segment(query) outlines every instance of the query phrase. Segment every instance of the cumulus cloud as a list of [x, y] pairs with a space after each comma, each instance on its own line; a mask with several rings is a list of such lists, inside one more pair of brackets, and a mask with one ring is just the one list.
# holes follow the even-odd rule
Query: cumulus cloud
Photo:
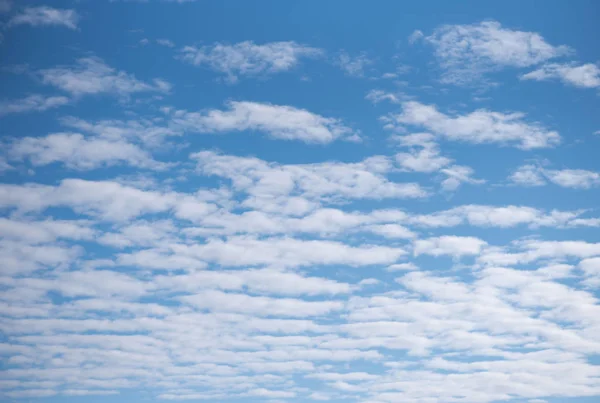
[[245, 41], [234, 44], [227, 44], [217, 43], [213, 45], [200, 47], [188, 46], [182, 48], [180, 58], [184, 61], [196, 66], [204, 65], [217, 72], [225, 74], [227, 80], [232, 83], [236, 82], [240, 76], [245, 77], [268, 75], [290, 70], [298, 65], [302, 58], [314, 58], [323, 54], [322, 50], [297, 43], [292, 41], [284, 42], [272, 42], [259, 45], [251, 41]]
[[265, 103], [233, 101], [228, 104], [228, 109], [224, 110], [213, 109], [200, 112], [176, 111], [172, 112], [172, 126], [191, 132], [208, 133], [216, 133], [232, 131], [261, 131], [276, 139], [291, 140], [298, 140], [310, 143], [329, 143], [339, 138], [358, 140], [358, 133], [347, 126], [339, 119], [321, 116], [304, 109]]
[[417, 172], [423, 172], [428, 173], [435, 172], [448, 165], [453, 161], [451, 159], [440, 155], [439, 150], [435, 147], [424, 147], [424, 148], [406, 153], [397, 153], [395, 157], [398, 164], [405, 169]]
[[100, 138], [87, 138], [77, 133], [57, 133], [42, 137], [25, 137], [13, 142], [7, 152], [7, 156], [13, 160], [26, 159], [34, 166], [43, 166], [60, 161], [67, 167], [81, 170], [85, 170], [118, 164], [126, 164], [137, 167], [159, 169], [164, 168], [168, 165], [154, 161], [151, 156], [136, 145], [122, 141], [110, 141]]
[[458, 257], [465, 255], [477, 255], [481, 252], [482, 247], [486, 245], [486, 241], [472, 237], [448, 236], [442, 236], [440, 237], [418, 240], [414, 244], [414, 255], [429, 254], [434, 256], [447, 255]]
[[[31, 95], [1, 104], [9, 113], [24, 112], [8, 119], [0, 160], [4, 180], [0, 184], [0, 356], [2, 360], [0, 399], [118, 400], [120, 394], [152, 400], [259, 401], [355, 401], [375, 403], [488, 403], [513, 400], [533, 403], [600, 396], [597, 357], [600, 350], [600, 243], [593, 237], [600, 221], [594, 202], [600, 181], [593, 162], [582, 160], [579, 170], [532, 161], [510, 173], [509, 182], [532, 186], [555, 184], [557, 188], [517, 189], [480, 186], [446, 197], [461, 186], [482, 185], [496, 176], [492, 161], [512, 162], [523, 151], [493, 147], [495, 153], [468, 155], [456, 143], [507, 145], [526, 150], [559, 145], [558, 133], [519, 114], [482, 109], [460, 114], [417, 102], [396, 91], [371, 91], [367, 99], [399, 110], [382, 119], [393, 132], [389, 137], [376, 132], [360, 133], [362, 144], [337, 142], [359, 140], [353, 117], [339, 113], [337, 104], [326, 103], [318, 109], [236, 100], [221, 106], [189, 106], [174, 98], [171, 106], [122, 101], [142, 93], [157, 99], [170, 85], [115, 69], [93, 56], [73, 65], [32, 72], [40, 81], [58, 88], [77, 109], [72, 117], [59, 116], [57, 129], [45, 118], [26, 123], [26, 111], [47, 110], [63, 102], [48, 95]], [[447, 59], [473, 63], [474, 72], [481, 75], [505, 66], [543, 68], [566, 49], [549, 45], [537, 34], [486, 23], [442, 28], [428, 37], [416, 30], [410, 41], [457, 48]], [[260, 45], [245, 41], [235, 45], [212, 45], [178, 54], [231, 80], [287, 72], [321, 51], [291, 42]], [[75, 102], [91, 94], [114, 94], [122, 111], [115, 115], [101, 105]], [[217, 137], [230, 131], [294, 141], [260, 141], [257, 149], [252, 137]], [[352, 56], [346, 61], [349, 74], [365, 74], [369, 67]], [[171, 43], [149, 38], [148, 42], [171, 48]], [[175, 163], [158, 163], [158, 154]], [[577, 194], [563, 188], [588, 189]], [[509, 190], [519, 193], [518, 204]]]
[[411, 126], [422, 127], [447, 140], [466, 142], [477, 144], [484, 143], [497, 143], [503, 145], [511, 145], [523, 149], [530, 149], [550, 147], [557, 145], [560, 141], [560, 135], [555, 131], [549, 130], [539, 124], [526, 122], [524, 113], [507, 113], [495, 112], [481, 109], [464, 115], [451, 116], [439, 111], [434, 105], [427, 105], [414, 101], [402, 102], [402, 112], [398, 114], [390, 114], [382, 119], [389, 129], [399, 126]]

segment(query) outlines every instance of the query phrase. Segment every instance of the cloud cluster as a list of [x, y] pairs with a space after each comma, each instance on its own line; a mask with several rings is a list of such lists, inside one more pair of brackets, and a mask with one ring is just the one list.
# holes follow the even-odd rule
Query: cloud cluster
[[[72, 116], [58, 116], [59, 129], [47, 129], [43, 117], [4, 137], [0, 157], [0, 311], [0, 400], [108, 400], [139, 398], [149, 400], [305, 402], [322, 401], [377, 403], [489, 403], [512, 400], [532, 403], [600, 396], [600, 303], [600, 242], [594, 238], [600, 219], [594, 205], [600, 174], [594, 170], [554, 168], [537, 162], [518, 167], [498, 188], [492, 165], [499, 160], [514, 168], [515, 155], [546, 152], [562, 143], [558, 131], [519, 112], [485, 109], [457, 102], [444, 108], [420, 102], [403, 91], [361, 88], [368, 102], [391, 111], [380, 118], [391, 136], [355, 128], [369, 116], [341, 114], [346, 105], [281, 104], [244, 100], [252, 86], [220, 86], [234, 95], [216, 104], [189, 105], [169, 82], [123, 71], [93, 55], [67, 65], [31, 70], [33, 78], [64, 95], [28, 93], [0, 102], [0, 115], [48, 112], [68, 103], [77, 108]], [[427, 35], [417, 29], [408, 40], [432, 45], [443, 72], [442, 83], [461, 84], [486, 81], [487, 74], [504, 68], [531, 69], [521, 80], [558, 80], [577, 87], [598, 88], [598, 66], [556, 61], [572, 50], [548, 43], [539, 33], [508, 29], [493, 20], [469, 25], [443, 25]], [[292, 41], [258, 43], [247, 41], [176, 49], [176, 59], [214, 71], [230, 84], [247, 77], [266, 77], [295, 69], [305, 60], [324, 56], [326, 51]], [[20, 8], [6, 17], [7, 25], [60, 26], [79, 32], [80, 14], [42, 6]], [[382, 59], [340, 51], [324, 59], [354, 78], [368, 76]], [[103, 94], [123, 108], [122, 114], [106, 117], [104, 108], [86, 108], [85, 100]], [[553, 195], [514, 201], [507, 192], [531, 193], [513, 185], [534, 186]], [[403, 68], [370, 79], [414, 89], [414, 83], [396, 81]], [[177, 46], [170, 39], [138, 39], [134, 43], [163, 45], [162, 54]], [[11, 12], [11, 3], [0, 0], [0, 12]], [[556, 192], [573, 195], [553, 203]], [[360, 96], [361, 108], [372, 107]]]

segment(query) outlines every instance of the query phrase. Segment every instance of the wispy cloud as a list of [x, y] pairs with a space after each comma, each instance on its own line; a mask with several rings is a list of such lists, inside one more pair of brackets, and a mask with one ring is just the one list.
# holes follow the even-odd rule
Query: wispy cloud
[[43, 111], [65, 105], [69, 103], [69, 98], [62, 96], [43, 96], [38, 94], [34, 94], [23, 98], [9, 101], [5, 100], [0, 102], [0, 116], [15, 113], [22, 113], [34, 111]]
[[571, 53], [569, 47], [550, 45], [539, 33], [514, 30], [504, 27], [496, 21], [485, 21], [477, 24], [465, 25], [445, 25], [438, 28], [429, 36], [424, 37], [425, 42], [433, 46], [435, 51], [435, 55], [444, 71], [441, 82], [460, 85], [472, 83], [482, 79], [488, 73], [507, 67], [521, 68], [530, 66]]
[[357, 77], [363, 77], [366, 73], [366, 69], [374, 63], [364, 52], [355, 56], [352, 56], [346, 52], [343, 51], [338, 54], [334, 60], [334, 63], [340, 67], [345, 74], [350, 76]]
[[97, 57], [80, 58], [74, 66], [62, 66], [38, 71], [44, 83], [53, 86], [74, 96], [91, 95], [105, 93], [125, 97], [135, 93], [150, 92], [166, 93], [170, 91], [171, 85], [166, 81], [159, 79], [154, 79], [151, 83], [138, 80], [135, 76], [108, 66], [103, 60]]
[[577, 65], [573, 63], [567, 64], [562, 64], [553, 63], [546, 64], [535, 70], [521, 76], [521, 80], [534, 80], [538, 81], [559, 80], [566, 84], [577, 87], [586, 88], [596, 88], [600, 87], [600, 68], [595, 64], [590, 63], [581, 65]]
[[248, 130], [265, 132], [272, 138], [287, 140], [299, 140], [308, 143], [329, 143], [339, 138], [344, 139], [356, 140], [359, 136], [357, 132], [346, 126], [339, 119], [324, 117], [306, 110], [292, 107], [252, 102], [233, 101], [228, 104], [229, 109], [223, 110], [214, 109], [200, 112], [172, 111], [172, 124], [188, 131], [203, 133], [216, 133], [232, 131], [244, 131]]
[[526, 186], [541, 186], [546, 185], [548, 181], [562, 187], [570, 188], [587, 189], [600, 185], [600, 173], [592, 171], [580, 169], [551, 169], [536, 165], [528, 164], [530, 165], [524, 165], [518, 168], [510, 175], [509, 180], [516, 184]]
[[322, 50], [293, 42], [273, 42], [258, 45], [251, 41], [246, 41], [230, 45], [219, 43], [209, 46], [198, 47], [188, 46], [182, 48], [180, 58], [184, 61], [196, 66], [205, 66], [217, 72], [225, 74], [228, 81], [233, 83], [237, 81], [239, 77], [248, 77], [269, 75], [289, 70], [297, 66], [302, 58], [314, 58], [323, 54]]
[[80, 18], [79, 14], [74, 9], [58, 9], [46, 6], [42, 6], [38, 7], [29, 7], [11, 17], [8, 23], [8, 26], [15, 26], [24, 24], [34, 26], [62, 26], [74, 30], [76, 29]]

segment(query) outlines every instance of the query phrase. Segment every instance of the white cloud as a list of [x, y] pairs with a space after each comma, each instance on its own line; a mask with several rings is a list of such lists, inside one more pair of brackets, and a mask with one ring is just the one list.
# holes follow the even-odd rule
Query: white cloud
[[419, 270], [419, 267], [414, 264], [415, 263], [409, 262], [407, 263], [399, 263], [391, 265], [386, 268], [386, 271], [394, 272], [395, 271], [406, 271]]
[[288, 298], [275, 298], [256, 296], [249, 296], [244, 294], [230, 293], [226, 293], [219, 291], [205, 291], [181, 298], [184, 302], [190, 304], [199, 309], [207, 309], [218, 312], [231, 312], [251, 314], [255, 314], [263, 316], [303, 317], [327, 314], [333, 311], [340, 311], [344, 305], [340, 302], [334, 301], [319, 302], [321, 301], [311, 302]]
[[200, 271], [184, 275], [174, 276], [163, 276], [155, 278], [156, 289], [165, 289], [171, 291], [180, 291], [195, 292], [199, 290], [216, 288], [225, 291], [242, 291], [246, 289], [253, 293], [290, 296], [338, 295], [350, 293], [352, 289], [351, 285], [320, 277], [306, 277], [293, 272], [289, 272], [270, 269], [250, 269], [252, 270], [212, 271]]
[[483, 143], [495, 143], [513, 145], [522, 149], [530, 149], [556, 146], [560, 141], [560, 135], [555, 131], [551, 131], [536, 123], [529, 123], [524, 120], [525, 115], [521, 113], [504, 113], [485, 110], [477, 110], [465, 115], [450, 116], [439, 111], [432, 105], [427, 105], [414, 101], [402, 102], [402, 113], [389, 115], [383, 119], [389, 128], [393, 128], [399, 125], [403, 126], [407, 125], [421, 127], [449, 140], [460, 141], [478, 144]]
[[165, 124], [159, 119], [108, 120], [90, 121], [72, 117], [65, 117], [60, 119], [62, 125], [97, 137], [111, 141], [127, 141], [137, 143], [142, 143], [148, 146], [157, 147], [161, 145], [166, 137], [184, 134], [179, 129], [172, 128]]
[[292, 107], [252, 102], [239, 102], [235, 101], [228, 104], [229, 110], [220, 110], [216, 109], [199, 112], [174, 111], [172, 115], [172, 125], [185, 131], [205, 133], [252, 130], [265, 132], [274, 138], [288, 140], [299, 140], [309, 143], [318, 143], [325, 144], [340, 138], [355, 140], [358, 136], [357, 132], [346, 126], [339, 119], [324, 117], [306, 110]]
[[527, 67], [570, 53], [569, 47], [563, 46], [554, 46], [546, 42], [539, 33], [514, 30], [506, 28], [496, 21], [485, 21], [477, 24], [467, 25], [445, 25], [438, 28], [429, 36], [425, 37], [425, 41], [434, 47], [436, 56], [441, 66], [445, 71], [442, 77], [442, 82], [461, 85], [471, 83], [482, 78], [485, 73], [497, 70], [506, 67]]
[[600, 87], [600, 68], [595, 64], [590, 63], [577, 66], [575, 63], [563, 64], [552, 63], [546, 64], [535, 70], [521, 76], [521, 80], [530, 80], [543, 81], [557, 79], [567, 84], [578, 87], [587, 88], [596, 88]]
[[59, 239], [88, 240], [93, 239], [96, 231], [90, 228], [90, 223], [82, 220], [47, 220], [41, 221], [19, 220], [4, 218], [0, 218], [0, 235], [5, 239], [24, 242], [33, 244], [53, 242]]
[[104, 63], [102, 59], [95, 57], [86, 57], [78, 60], [76, 65], [72, 66], [65, 66], [52, 68], [39, 71], [43, 82], [56, 87], [75, 96], [106, 93], [113, 94], [123, 97], [136, 93], [145, 92], [156, 92], [163, 93], [167, 92], [171, 89], [171, 85], [165, 81], [160, 79], [154, 79], [152, 83], [143, 82], [137, 79], [132, 75], [122, 71], [118, 71]]
[[542, 186], [546, 184], [546, 182], [539, 167], [532, 165], [523, 165], [515, 170], [510, 176], [509, 180], [517, 184], [525, 186]]
[[418, 240], [414, 242], [414, 255], [427, 254], [435, 256], [448, 255], [455, 257], [459, 257], [465, 255], [478, 255], [482, 249], [487, 243], [480, 239], [472, 237], [448, 236], [442, 236], [433, 238]]
[[[356, 401], [374, 403], [489, 403], [500, 401], [566, 400], [600, 395], [597, 358], [600, 347], [600, 244], [593, 238], [600, 221], [593, 202], [599, 178], [588, 160], [580, 163], [591, 170], [557, 169], [534, 161], [512, 173], [514, 182], [590, 188], [583, 203], [575, 197], [544, 200], [544, 205], [510, 204], [510, 194], [497, 194], [496, 204], [470, 204], [487, 197], [483, 188], [448, 197], [413, 181], [432, 180], [448, 191], [466, 183], [484, 183], [460, 158], [464, 151], [445, 140], [512, 145], [524, 149], [555, 145], [559, 135], [518, 115], [483, 110], [462, 115], [408, 101], [401, 93], [381, 93], [372, 96], [400, 104], [399, 120], [387, 120], [394, 132], [391, 138], [373, 133], [362, 143], [315, 147], [279, 142], [261, 149], [249, 147], [251, 136], [240, 143], [197, 133], [260, 132], [266, 137], [326, 144], [358, 134], [335, 110], [321, 115], [288, 106], [238, 101], [194, 112], [183, 104], [173, 107], [135, 102], [116, 114], [98, 118], [108, 110], [96, 107], [57, 121], [68, 132], [60, 133], [41, 121], [16, 125], [5, 139], [0, 157], [15, 165], [0, 186], [0, 355], [2, 362], [0, 400], [49, 396], [55, 400], [116, 400], [115, 393], [143, 394], [148, 400], [263, 401]], [[82, 91], [88, 73], [73, 87], [61, 84], [66, 96], [98, 93], [158, 95], [162, 91], [148, 79], [109, 69], [109, 79]], [[151, 150], [176, 160], [176, 169], [159, 172], [139, 169], [155, 167]], [[268, 62], [263, 72], [233, 70], [233, 76], [273, 73]], [[500, 157], [512, 162], [521, 151], [500, 149]], [[37, 138], [30, 134], [37, 126], [51, 128]], [[537, 197], [562, 190], [539, 188]], [[468, 160], [486, 161], [487, 154], [476, 154]], [[409, 124], [427, 132], [410, 132]]]
[[365, 69], [369, 66], [373, 64], [373, 61], [367, 57], [367, 55], [363, 53], [356, 56], [350, 56], [347, 52], [343, 51], [336, 57], [335, 64], [339, 66], [345, 74], [350, 76], [357, 77], [363, 77], [365, 74]]
[[534, 165], [525, 165], [518, 168], [509, 178], [513, 183], [525, 186], [541, 186], [546, 185], [548, 181], [562, 187], [580, 189], [588, 189], [600, 184], [600, 174], [596, 172], [582, 169], [563, 169], [561, 170], [549, 169]]
[[[50, 207], [69, 207], [81, 214], [98, 215], [107, 220], [127, 220], [142, 214], [153, 212], [154, 213], [166, 211], [177, 206], [178, 195], [174, 193], [163, 193], [156, 191], [145, 191], [110, 181], [89, 181], [78, 179], [63, 179], [59, 186], [49, 186], [34, 184], [26, 184], [21, 186], [4, 184], [0, 185], [0, 206], [7, 208], [15, 208], [19, 211], [24, 212], [42, 211]], [[202, 203], [198, 202], [198, 209]]]
[[323, 240], [301, 240], [292, 238], [278, 237], [261, 239], [245, 236], [228, 237], [227, 240], [211, 239], [201, 245], [171, 245], [171, 250], [181, 256], [196, 258], [211, 263], [215, 263], [225, 267], [234, 267], [263, 265], [279, 267], [295, 267], [317, 265], [329, 265], [342, 264], [350, 266], [361, 266], [381, 264], [392, 264], [407, 252], [401, 248], [380, 246], [365, 244], [358, 247], [353, 247], [343, 243]]
[[408, 153], [397, 153], [395, 156], [396, 162], [405, 169], [412, 171], [429, 173], [438, 171], [452, 162], [452, 159], [440, 155], [439, 150], [435, 147], [425, 147], [418, 150], [413, 150]]
[[482, 179], [476, 179], [472, 177], [474, 171], [471, 167], [456, 165], [449, 166], [451, 167], [444, 168], [440, 170], [441, 173], [447, 176], [447, 178], [443, 180], [441, 184], [442, 190], [450, 192], [455, 191], [463, 183], [478, 184], [482, 184], [486, 181]]
[[[551, 241], [531, 240], [515, 241], [512, 248], [491, 248], [484, 253], [479, 257], [479, 261], [487, 265], [512, 265], [529, 263], [544, 259], [563, 260], [567, 258], [586, 258], [600, 255], [600, 244], [581, 241]], [[516, 249], [516, 252], [511, 252], [511, 249]]]
[[172, 41], [168, 39], [157, 39], [156, 42], [159, 45], [171, 48], [175, 47], [175, 43]]
[[374, 89], [369, 91], [365, 97], [368, 100], [375, 104], [383, 101], [387, 101], [391, 103], [398, 104], [402, 102], [402, 100], [406, 98], [406, 94], [398, 93], [387, 92], [383, 90]]
[[415, 225], [434, 228], [439, 227], [451, 227], [463, 224], [467, 224], [478, 227], [493, 227], [508, 228], [523, 224], [528, 225], [534, 228], [542, 226], [561, 227], [570, 225], [576, 221], [581, 212], [567, 212], [554, 210], [547, 214], [542, 210], [524, 206], [516, 206], [512, 205], [506, 206], [465, 205], [446, 210], [430, 214], [418, 215], [409, 217], [408, 221]]
[[424, 36], [423, 32], [420, 30], [414, 30], [408, 38], [409, 45], [410, 44], [414, 44], [423, 38]]
[[394, 135], [390, 139], [404, 146], [411, 147], [410, 153], [397, 153], [395, 157], [397, 162], [404, 170], [429, 173], [438, 172], [447, 177], [441, 181], [441, 186], [443, 191], [450, 192], [457, 190], [462, 183], [479, 184], [485, 183], [485, 180], [473, 178], [474, 170], [468, 166], [452, 165], [453, 160], [440, 154], [437, 144], [434, 141], [434, 136], [428, 133], [416, 133], [402, 136]]
[[380, 225], [374, 225], [367, 228], [372, 232], [383, 236], [389, 238], [410, 239], [415, 237], [417, 235], [405, 227], [397, 224], [384, 224]]
[[28, 159], [33, 166], [43, 166], [57, 162], [62, 162], [69, 168], [84, 170], [119, 164], [126, 164], [141, 168], [163, 169], [166, 165], [153, 160], [149, 154], [133, 144], [122, 141], [110, 141], [99, 138], [87, 138], [80, 134], [72, 133], [57, 133], [42, 137], [24, 137], [13, 142], [7, 151], [8, 157], [14, 160]]
[[573, 188], [588, 189], [599, 184], [600, 184], [600, 174], [596, 172], [580, 169], [546, 170], [542, 171], [550, 181], [560, 186], [565, 187]]
[[8, 101], [8, 100], [0, 102], [0, 116], [15, 113], [21, 113], [33, 111], [43, 111], [61, 106], [69, 103], [69, 98], [62, 96], [55, 96], [45, 97], [37, 94], [35, 95], [31, 95], [20, 99]]
[[[384, 175], [391, 169], [391, 162], [385, 157], [372, 157], [359, 163], [341, 163], [337, 162], [296, 165], [282, 165], [268, 162], [255, 158], [249, 158], [221, 155], [208, 151], [203, 151], [190, 156], [198, 162], [198, 168], [203, 173], [221, 176], [230, 179], [234, 188], [239, 192], [246, 192], [258, 202], [280, 197], [297, 196], [309, 199], [353, 199], [414, 198], [424, 197], [427, 193], [416, 183], [397, 183], [387, 180]], [[254, 207], [261, 208], [261, 203], [256, 204], [252, 203]]]
[[312, 58], [322, 55], [323, 52], [319, 49], [299, 44], [295, 42], [274, 42], [258, 45], [250, 41], [246, 41], [231, 45], [218, 43], [211, 46], [198, 47], [188, 46], [184, 47], [181, 52], [181, 59], [196, 66], [206, 65], [213, 70], [225, 74], [229, 82], [236, 82], [239, 76], [256, 76], [274, 74], [295, 68], [302, 58]]
[[[75, 30], [79, 21], [80, 17], [76, 11], [72, 9], [57, 9], [45, 6], [38, 7], [29, 7], [24, 9], [19, 13], [15, 15], [9, 20], [8, 25], [11, 26], [26, 24], [33, 26], [63, 26]], [[6, 8], [4, 5], [2, 8]]]

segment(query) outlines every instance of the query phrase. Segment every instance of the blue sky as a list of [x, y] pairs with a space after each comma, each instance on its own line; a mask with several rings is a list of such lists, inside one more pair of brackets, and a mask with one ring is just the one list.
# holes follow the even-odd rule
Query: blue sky
[[600, 225], [599, 98], [600, 90], [599, 5], [595, 2], [409, 2], [149, 1], [0, 1], [0, 129], [2, 145], [0, 156], [0, 401], [14, 402], [119, 402], [174, 401], [425, 403], [552, 402], [595, 402], [600, 395]]

